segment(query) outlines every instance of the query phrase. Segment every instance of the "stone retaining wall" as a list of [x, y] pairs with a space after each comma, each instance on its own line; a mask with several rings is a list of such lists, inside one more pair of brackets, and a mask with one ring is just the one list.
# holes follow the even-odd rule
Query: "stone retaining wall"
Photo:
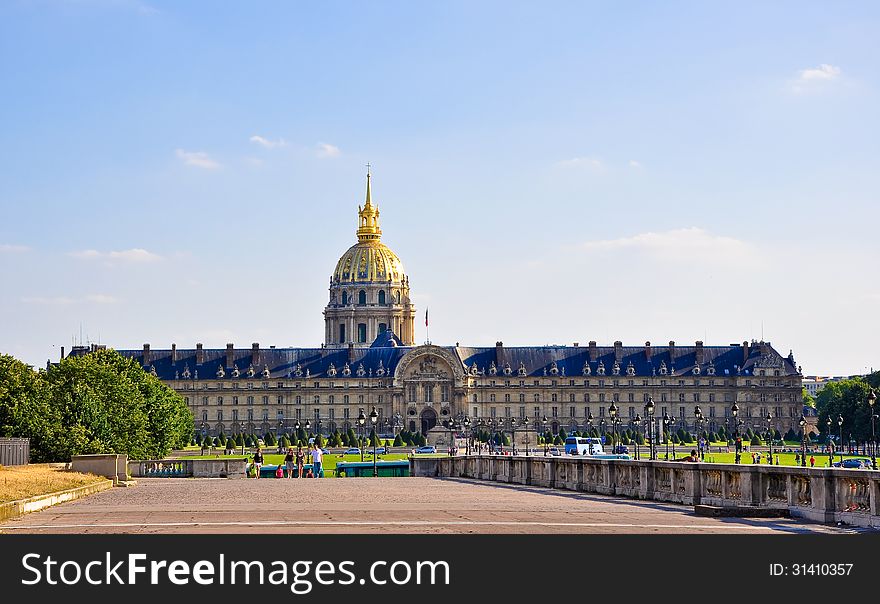
[[0, 504], [0, 522], [61, 503], [69, 501], [111, 488], [114, 484], [112, 480], [106, 480], [95, 483], [49, 494], [35, 496], [30, 498]]
[[791, 516], [819, 522], [842, 522], [850, 525], [880, 528], [880, 471], [760, 465], [746, 465], [601, 459], [582, 457], [473, 455], [441, 458], [410, 457], [410, 475], [416, 476], [461, 477], [671, 502], [687, 505], [709, 505], [723, 507], [749, 506], [765, 508], [789, 509]]

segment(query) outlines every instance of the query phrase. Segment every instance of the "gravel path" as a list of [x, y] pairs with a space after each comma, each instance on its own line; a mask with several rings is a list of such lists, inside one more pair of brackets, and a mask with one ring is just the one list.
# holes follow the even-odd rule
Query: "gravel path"
[[453, 479], [417, 478], [356, 478], [328, 480], [141, 479], [135, 487], [114, 489], [0, 524], [0, 532], [11, 533], [480, 533], [752, 533], [841, 532], [834, 528], [787, 519], [740, 519], [695, 517], [692, 507], [530, 487]]

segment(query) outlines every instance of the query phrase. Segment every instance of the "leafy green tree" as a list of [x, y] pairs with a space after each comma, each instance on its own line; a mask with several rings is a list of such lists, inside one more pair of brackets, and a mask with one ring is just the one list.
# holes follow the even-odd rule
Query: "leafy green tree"
[[[871, 440], [871, 424], [870, 420], [871, 412], [867, 400], [871, 387], [869, 380], [874, 379], [875, 374], [869, 375], [868, 379], [858, 378], [828, 383], [818, 394], [816, 403], [818, 414], [818, 425], [821, 430], [827, 431], [827, 421], [830, 417], [832, 422], [831, 429], [833, 434], [839, 434], [838, 417], [842, 416], [844, 421], [843, 428], [844, 440], [848, 441], [851, 437], [859, 443]], [[874, 410], [880, 414], [880, 409]]]
[[399, 433], [395, 436], [393, 443], [394, 448], [395, 447], [402, 447], [404, 444], [402, 439]]
[[235, 440], [234, 438], [228, 438], [225, 447], [226, 450], [232, 450], [234, 449], [236, 445]]

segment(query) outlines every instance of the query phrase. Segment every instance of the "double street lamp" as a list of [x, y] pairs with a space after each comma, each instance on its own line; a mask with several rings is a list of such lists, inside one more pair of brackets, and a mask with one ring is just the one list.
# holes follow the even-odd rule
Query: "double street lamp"
[[[841, 467], [843, 460], [843, 451], [842, 444], [843, 446], [842, 431], [842, 427], [844, 420], [841, 413], [838, 417], [838, 421], [840, 440], [840, 449], [839, 451], [840, 455]], [[830, 422], [830, 417], [829, 420]]]
[[637, 413], [634, 419], [635, 431], [636, 431], [635, 438], [635, 457], [637, 460], [640, 459], [640, 451], [639, 444], [640, 434], [640, 430], [642, 419], [640, 415]]
[[649, 457], [652, 461], [656, 459], [656, 448], [654, 434], [654, 421], [655, 405], [652, 397], [649, 396], [648, 400], [645, 406], [646, 417], [649, 440]]
[[666, 452], [665, 457], [667, 461], [669, 458], [669, 445], [670, 441], [669, 432], [669, 426], [671, 422], [671, 418], [668, 414], [664, 412], [662, 419], [664, 428], [664, 439], [666, 447]]
[[739, 408], [735, 401], [731, 408], [731, 413], [733, 418], [734, 426], [735, 459], [735, 464], [740, 464], [741, 460], [742, 443], [739, 438], [739, 428], [738, 417]]
[[[767, 429], [769, 449], [770, 461], [770, 465], [773, 465], [773, 450], [772, 448], [773, 444], [774, 430], [772, 426], [772, 414], [768, 411], [765, 419], [767, 423]], [[830, 429], [829, 431], [829, 438], [830, 436]]]
[[617, 443], [617, 429], [616, 431], [617, 421], [616, 423], [618, 409], [616, 405], [612, 402], [609, 408], [609, 413], [611, 418], [612, 430], [612, 453], [617, 453], [616, 441]]

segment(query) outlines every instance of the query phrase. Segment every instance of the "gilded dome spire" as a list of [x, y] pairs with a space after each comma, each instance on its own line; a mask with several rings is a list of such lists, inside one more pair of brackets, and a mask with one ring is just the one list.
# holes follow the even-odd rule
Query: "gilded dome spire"
[[379, 226], [379, 209], [371, 203], [371, 177], [369, 164], [367, 164], [368, 171], [367, 172], [366, 197], [364, 206], [358, 208], [359, 220], [357, 234], [359, 242], [378, 241], [381, 237], [381, 230]]

